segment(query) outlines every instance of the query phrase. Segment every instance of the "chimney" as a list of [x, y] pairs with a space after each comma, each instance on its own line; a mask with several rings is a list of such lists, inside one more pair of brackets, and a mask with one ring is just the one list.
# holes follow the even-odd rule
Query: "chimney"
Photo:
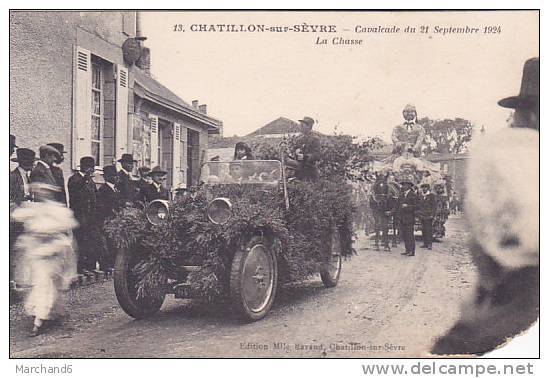
[[199, 101], [197, 100], [192, 100], [192, 106], [194, 109], [198, 109], [198, 105]]
[[142, 47], [141, 51], [141, 55], [136, 64], [139, 68], [143, 70], [146, 75], [150, 77], [151, 75], [151, 57], [150, 48], [146, 47]]
[[199, 112], [204, 113], [202, 114], [207, 114], [207, 105], [205, 104], [203, 104], [199, 106]]

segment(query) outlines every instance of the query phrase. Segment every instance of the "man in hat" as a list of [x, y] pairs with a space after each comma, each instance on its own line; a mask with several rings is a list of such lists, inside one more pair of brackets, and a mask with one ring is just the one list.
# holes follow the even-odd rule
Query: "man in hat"
[[145, 202], [144, 193], [145, 195], [146, 189], [152, 182], [151, 178], [149, 176], [150, 168], [146, 166], [142, 166], [138, 168], [138, 170], [139, 180], [136, 182], [137, 200], [143, 202]]
[[16, 147], [17, 149], [18, 147], [16, 144], [16, 138], [14, 135], [10, 134], [9, 139], [10, 159], [11, 157], [15, 151]]
[[388, 232], [389, 226], [389, 218], [394, 206], [392, 198], [389, 194], [389, 188], [386, 179], [386, 175], [382, 172], [378, 172], [376, 176], [376, 180], [372, 188], [369, 204], [374, 216], [375, 242], [375, 250], [379, 250], [379, 239], [381, 234], [382, 243], [385, 251], [390, 251]]
[[52, 172], [51, 167], [53, 166], [54, 162], [60, 159], [60, 155], [59, 151], [55, 148], [48, 145], [44, 145], [39, 148], [40, 159], [37, 163], [31, 173], [30, 178], [31, 183], [38, 182], [54, 186], [58, 186], [57, 182]]
[[167, 171], [162, 170], [160, 166], [156, 166], [150, 171], [149, 175], [153, 182], [145, 188], [144, 197], [146, 203], [150, 202], [154, 200], [160, 199], [167, 200], [169, 199], [169, 194], [168, 190], [164, 187], [164, 183], [166, 180]]
[[505, 344], [512, 338], [528, 329], [539, 317], [540, 295], [540, 240], [539, 143], [539, 58], [534, 58], [525, 62], [519, 96], [505, 98], [498, 103], [502, 106], [515, 109], [512, 127], [503, 129], [489, 138], [478, 138], [470, 145], [466, 181], [465, 206], [471, 234], [471, 249], [473, 260], [478, 269], [479, 275], [475, 298], [462, 306], [460, 320], [442, 337], [437, 341], [432, 350], [433, 354], [483, 354]]
[[521, 86], [519, 95], [505, 98], [498, 102], [499, 105], [506, 108], [514, 109], [512, 127], [517, 128], [529, 128], [539, 131], [540, 101], [540, 94], [539, 83], [540, 77], [539, 58], [532, 58], [525, 62]]
[[403, 124], [394, 127], [391, 137], [396, 149], [400, 153], [407, 151], [411, 149], [415, 157], [420, 156], [422, 143], [425, 137], [425, 130], [417, 121], [417, 112], [415, 106], [411, 104], [407, 104], [402, 112], [404, 120]]
[[301, 128], [301, 133], [297, 138], [295, 144], [297, 147], [294, 152], [295, 157], [298, 163], [296, 174], [296, 178], [303, 181], [316, 181], [319, 177], [319, 173], [316, 165], [320, 158], [320, 140], [312, 131], [314, 120], [310, 117], [306, 116], [299, 121]]
[[80, 168], [68, 179], [69, 205], [80, 226], [74, 231], [74, 235], [78, 244], [78, 273], [84, 273], [87, 271], [93, 271], [96, 267], [96, 263], [102, 252], [102, 241], [101, 234], [98, 229], [96, 216], [97, 210], [96, 185], [93, 179], [93, 175], [95, 168], [95, 162], [93, 157], [89, 156], [85, 156], [80, 159]]
[[421, 195], [419, 197], [418, 210], [418, 214], [420, 219], [422, 223], [422, 234], [423, 244], [420, 248], [426, 248], [430, 250], [432, 249], [433, 232], [433, 219], [435, 215], [436, 209], [436, 199], [435, 195], [431, 192], [429, 183], [422, 183], [420, 187], [421, 191]]
[[66, 204], [67, 202], [64, 177], [63, 170], [59, 166], [64, 160], [64, 155], [66, 152], [64, 149], [64, 145], [60, 143], [48, 143], [48, 145], [57, 149], [60, 155], [52, 165], [51, 170], [54, 177], [58, 186], [60, 187], [61, 191], [56, 193], [56, 198], [58, 202]]
[[10, 209], [13, 205], [20, 206], [23, 201], [31, 201], [30, 180], [30, 174], [33, 169], [36, 160], [35, 156], [35, 152], [27, 148], [18, 148], [16, 152], [16, 157], [10, 160], [19, 164], [14, 170], [10, 172], [9, 182], [10, 188]]
[[121, 158], [117, 161], [121, 164], [121, 168], [118, 173], [118, 180], [117, 187], [121, 194], [122, 199], [125, 204], [130, 204], [136, 201], [137, 193], [136, 185], [132, 177], [132, 173], [134, 165], [137, 161], [134, 159], [132, 154], [123, 154]]
[[[16, 152], [16, 157], [10, 160], [19, 164], [14, 170], [10, 172], [9, 180], [10, 214], [25, 201], [31, 201], [30, 177], [29, 177], [35, 162], [35, 152], [27, 148], [18, 148]], [[14, 277], [16, 258], [16, 253], [15, 244], [17, 239], [23, 231], [22, 223], [13, 221], [10, 216], [10, 235], [9, 246], [10, 268], [10, 280]]]
[[[101, 232], [106, 222], [114, 218], [116, 212], [120, 210], [123, 206], [121, 195], [119, 191], [116, 187], [118, 181], [118, 177], [115, 165], [111, 165], [103, 167], [103, 175], [105, 182], [99, 189], [97, 193], [97, 223]], [[114, 268], [114, 258], [116, 255], [116, 250], [115, 243], [107, 237], [105, 250], [106, 254], [100, 257], [99, 260], [100, 270], [105, 271]]]
[[413, 188], [414, 185], [413, 178], [409, 177], [404, 177], [401, 181], [402, 190], [398, 200], [398, 207], [400, 228], [401, 236], [405, 245], [405, 252], [401, 255], [411, 256], [415, 256], [415, 241], [414, 234], [415, 216], [418, 200]]

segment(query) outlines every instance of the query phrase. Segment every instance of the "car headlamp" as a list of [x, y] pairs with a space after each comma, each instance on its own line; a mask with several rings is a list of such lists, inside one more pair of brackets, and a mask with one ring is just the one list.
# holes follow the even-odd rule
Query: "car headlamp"
[[154, 200], [147, 205], [146, 210], [146, 215], [147, 219], [150, 223], [154, 225], [158, 225], [162, 224], [166, 222], [169, 216], [169, 205], [168, 201], [164, 200]]
[[221, 225], [226, 223], [230, 218], [232, 214], [232, 205], [228, 198], [216, 198], [209, 203], [207, 209], [207, 216], [210, 221], [215, 224]]

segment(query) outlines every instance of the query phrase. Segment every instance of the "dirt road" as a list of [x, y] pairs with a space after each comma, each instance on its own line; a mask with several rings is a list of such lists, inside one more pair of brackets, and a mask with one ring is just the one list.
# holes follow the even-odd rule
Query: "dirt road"
[[70, 294], [70, 318], [36, 338], [27, 337], [32, 320], [24, 315], [20, 305], [12, 305], [10, 309], [10, 353], [12, 357], [274, 357], [395, 357], [420, 356], [427, 352], [436, 337], [442, 335], [459, 316], [460, 303], [472, 294], [476, 278], [476, 271], [466, 248], [467, 237], [464, 220], [455, 216], [447, 222], [447, 237], [440, 243], [435, 243], [432, 252], [418, 248], [415, 257], [400, 256], [402, 245], [390, 252], [374, 251], [370, 249], [372, 242], [361, 234], [355, 245], [358, 254], [344, 264], [341, 278], [337, 288], [325, 289], [319, 279], [281, 289], [271, 313], [259, 322], [245, 324], [234, 318], [229, 309], [168, 298], [159, 314], [151, 319], [136, 321], [127, 316], [118, 306], [111, 281], [78, 289]]

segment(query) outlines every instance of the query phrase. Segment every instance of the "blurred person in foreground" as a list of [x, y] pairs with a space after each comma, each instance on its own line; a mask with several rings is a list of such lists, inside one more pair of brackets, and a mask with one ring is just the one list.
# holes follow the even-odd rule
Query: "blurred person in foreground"
[[24, 307], [27, 313], [35, 318], [30, 336], [35, 336], [42, 332], [47, 321], [55, 320], [59, 316], [63, 314], [61, 292], [69, 289], [72, 282], [76, 277], [76, 260], [72, 244], [72, 240], [70, 231], [78, 225], [71, 210], [56, 200], [60, 190], [57, 186], [37, 182], [30, 185], [36, 202], [26, 202], [12, 212], [12, 217], [23, 224], [24, 231], [17, 241], [17, 247], [21, 254], [21, 260], [17, 272], [18, 280], [31, 286], [30, 292], [26, 298]]
[[470, 354], [481, 355], [503, 345], [515, 336], [529, 328], [539, 318], [539, 106], [539, 58], [533, 58], [525, 63], [519, 96], [509, 97], [498, 102], [500, 106], [515, 109], [512, 126], [494, 135], [479, 137], [471, 147], [466, 181], [467, 195], [465, 202], [465, 211], [471, 232], [471, 251], [479, 272], [479, 278], [474, 298], [463, 306], [460, 320], [433, 346], [432, 353], [457, 355]]

